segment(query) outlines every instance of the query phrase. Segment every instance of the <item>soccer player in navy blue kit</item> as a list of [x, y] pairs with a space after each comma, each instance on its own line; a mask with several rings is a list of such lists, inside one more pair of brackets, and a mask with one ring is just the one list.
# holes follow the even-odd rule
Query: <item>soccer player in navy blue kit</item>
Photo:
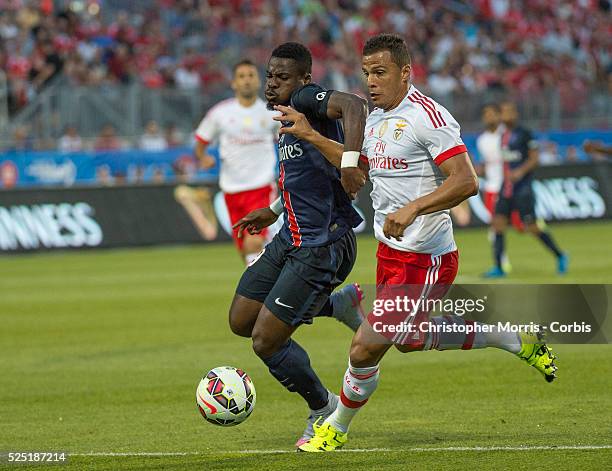
[[[283, 211], [286, 220], [281, 230], [247, 269], [238, 284], [229, 314], [231, 330], [238, 335], [252, 338], [253, 350], [268, 367], [271, 374], [288, 390], [300, 394], [308, 404], [310, 411], [306, 427], [296, 446], [301, 444], [313, 436], [312, 424], [318, 419], [328, 417], [336, 408], [339, 398], [324, 387], [311, 366], [307, 352], [290, 336], [303, 323], [309, 324], [316, 316], [333, 316], [356, 331], [362, 320], [359, 303], [362, 295], [357, 285], [349, 285], [333, 294], [333, 290], [346, 279], [356, 260], [356, 242], [353, 229], [363, 221], [353, 207], [349, 195], [359, 190], [365, 181], [364, 173], [355, 166], [362, 146], [364, 125], [367, 115], [367, 102], [356, 95], [327, 90], [311, 82], [311, 55], [307, 48], [297, 43], [285, 43], [275, 48], [267, 65], [265, 95], [270, 107], [287, 104], [306, 115], [313, 128], [326, 137], [344, 143], [343, 159], [347, 165], [340, 171], [331, 164], [313, 144], [297, 138], [281, 128], [279, 143], [279, 188], [282, 196], [269, 207], [253, 211], [236, 223], [235, 227], [256, 233], [274, 222]], [[287, 129], [292, 123], [283, 123]]]
[[537, 144], [530, 131], [518, 124], [518, 112], [515, 104], [511, 102], [503, 102], [501, 106], [501, 118], [506, 127], [501, 139], [502, 151], [502, 157], [504, 161], [504, 178], [495, 209], [492, 226], [495, 236], [494, 243], [494, 267], [483, 276], [490, 278], [504, 277], [505, 273], [502, 267], [502, 257], [505, 252], [505, 233], [510, 215], [513, 210], [517, 210], [526, 230], [535, 236], [555, 255], [557, 262], [557, 273], [566, 274], [568, 267], [568, 256], [560, 250], [548, 230], [543, 230], [537, 222], [535, 212], [535, 199], [532, 187], [533, 176], [532, 172], [538, 165], [539, 158]]

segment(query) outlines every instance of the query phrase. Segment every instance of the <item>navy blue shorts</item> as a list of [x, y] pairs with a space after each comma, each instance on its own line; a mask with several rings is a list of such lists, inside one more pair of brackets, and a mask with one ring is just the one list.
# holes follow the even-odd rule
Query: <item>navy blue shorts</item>
[[277, 317], [288, 325], [296, 326], [305, 323], [312, 323], [312, 319], [320, 312], [334, 289], [344, 282], [351, 271], [356, 259], [356, 239], [353, 231], [349, 230], [344, 236], [329, 245], [318, 247], [294, 247], [278, 234], [273, 239], [263, 250], [258, 257], [244, 272], [237, 286], [236, 293], [249, 299], [261, 302]]
[[536, 221], [535, 206], [535, 198], [533, 190], [530, 183], [522, 185], [518, 190], [515, 190], [511, 196], [507, 197], [503, 195], [503, 191], [499, 193], [499, 195], [495, 210], [495, 214], [503, 215], [509, 218], [511, 214], [514, 210], [517, 210], [523, 223], [528, 224], [532, 223]]

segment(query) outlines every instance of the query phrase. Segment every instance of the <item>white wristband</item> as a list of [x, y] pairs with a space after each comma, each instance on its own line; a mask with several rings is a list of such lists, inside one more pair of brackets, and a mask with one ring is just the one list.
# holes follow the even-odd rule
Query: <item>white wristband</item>
[[354, 151], [345, 151], [342, 155], [341, 164], [341, 168], [352, 167], [357, 167], [359, 162], [360, 152]]
[[281, 201], [281, 198], [279, 197], [270, 204], [269, 208], [272, 212], [278, 216], [283, 212], [283, 205]]

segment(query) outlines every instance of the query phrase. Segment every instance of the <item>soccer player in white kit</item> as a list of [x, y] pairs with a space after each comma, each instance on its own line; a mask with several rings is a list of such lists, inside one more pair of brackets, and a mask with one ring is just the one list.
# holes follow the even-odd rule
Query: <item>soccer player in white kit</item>
[[[394, 345], [402, 352], [495, 347], [511, 352], [539, 370], [549, 382], [555, 378], [554, 355], [536, 334], [502, 331], [456, 315], [430, 316], [424, 307], [402, 312], [401, 307], [375, 309], [400, 293], [413, 300], [441, 298], [454, 280], [458, 266], [458, 254], [448, 210], [477, 192], [477, 178], [460, 135], [460, 126], [445, 108], [423, 94], [410, 84], [410, 58], [405, 41], [397, 35], [382, 34], [371, 38], [364, 47], [362, 63], [372, 101], [376, 107], [367, 119], [364, 134], [362, 168], [368, 167], [373, 189], [371, 194], [375, 213], [374, 221], [375, 235], [378, 240], [377, 293], [375, 308], [353, 336], [348, 368], [343, 378], [338, 407], [325, 421], [314, 426], [315, 436], [298, 448], [302, 451], [311, 452], [333, 451], [346, 443], [349, 423], [377, 388], [379, 374], [379, 363], [389, 348]], [[283, 114], [283, 120], [296, 123], [289, 132], [312, 143], [336, 166], [356, 166], [357, 162], [342, 154], [343, 147], [323, 137], [311, 128], [301, 115], [288, 107], [277, 107]], [[433, 326], [430, 330], [418, 328], [425, 323]]]
[[[485, 129], [478, 137], [476, 141], [476, 147], [480, 157], [483, 162], [484, 174], [484, 184], [483, 199], [485, 206], [491, 217], [494, 215], [499, 193], [503, 182], [504, 174], [504, 162], [502, 154], [502, 146], [501, 139], [505, 128], [501, 122], [500, 109], [498, 105], [494, 103], [488, 103], [482, 107], [482, 122]], [[506, 272], [511, 272], [511, 266], [506, 254], [502, 254], [502, 261], [503, 267]], [[521, 223], [516, 212], [512, 214], [512, 222], [517, 228], [521, 229]], [[489, 230], [489, 239], [492, 244], [494, 237], [493, 232]]]
[[[277, 113], [267, 109], [266, 104], [258, 95], [261, 84], [256, 66], [250, 60], [242, 60], [234, 66], [234, 75], [231, 85], [236, 97], [222, 101], [210, 109], [195, 131], [196, 143], [195, 152], [202, 168], [211, 168], [216, 164], [215, 159], [205, 151], [212, 142], [218, 142], [221, 163], [219, 184], [224, 196], [232, 225], [253, 210], [268, 206], [276, 197], [275, 170], [277, 163], [275, 144], [278, 134], [279, 124], [271, 118]], [[233, 238], [244, 260], [248, 264], [260, 253], [266, 243], [267, 229], [258, 234], [244, 233], [243, 237], [238, 237], [238, 230], [234, 229]]]
[[483, 197], [485, 205], [491, 215], [494, 213], [496, 201], [503, 181], [503, 159], [501, 151], [501, 139], [502, 131], [500, 113], [498, 105], [490, 103], [485, 105], [482, 110], [482, 121], [485, 129], [478, 137], [476, 141], [476, 145], [478, 153], [483, 162], [485, 183]]

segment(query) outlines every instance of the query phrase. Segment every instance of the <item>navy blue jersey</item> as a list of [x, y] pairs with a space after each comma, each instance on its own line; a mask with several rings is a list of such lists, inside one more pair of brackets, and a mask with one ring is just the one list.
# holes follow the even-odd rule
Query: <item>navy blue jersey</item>
[[[363, 221], [353, 207], [340, 182], [340, 173], [311, 143], [301, 140], [290, 134], [282, 134], [279, 141], [279, 186], [285, 211], [285, 222], [280, 234], [294, 246], [313, 247], [327, 245], [343, 236], [348, 230], [359, 225]], [[308, 84], [292, 93], [290, 105], [295, 109], [305, 115], [312, 127], [324, 136], [342, 143], [344, 139], [341, 122], [327, 118], [327, 105], [331, 92], [315, 84]], [[283, 123], [284, 128], [292, 123]]]
[[509, 172], [523, 165], [529, 157], [529, 150], [537, 146], [537, 142], [533, 137], [531, 131], [522, 127], [518, 126], [513, 129], [507, 130], [503, 133], [501, 141], [502, 145], [502, 155], [504, 162], [504, 183], [502, 187], [503, 191], [506, 196], [522, 188], [527, 185], [531, 185], [532, 179], [532, 172], [528, 172], [522, 179], [512, 184], [507, 177]]

